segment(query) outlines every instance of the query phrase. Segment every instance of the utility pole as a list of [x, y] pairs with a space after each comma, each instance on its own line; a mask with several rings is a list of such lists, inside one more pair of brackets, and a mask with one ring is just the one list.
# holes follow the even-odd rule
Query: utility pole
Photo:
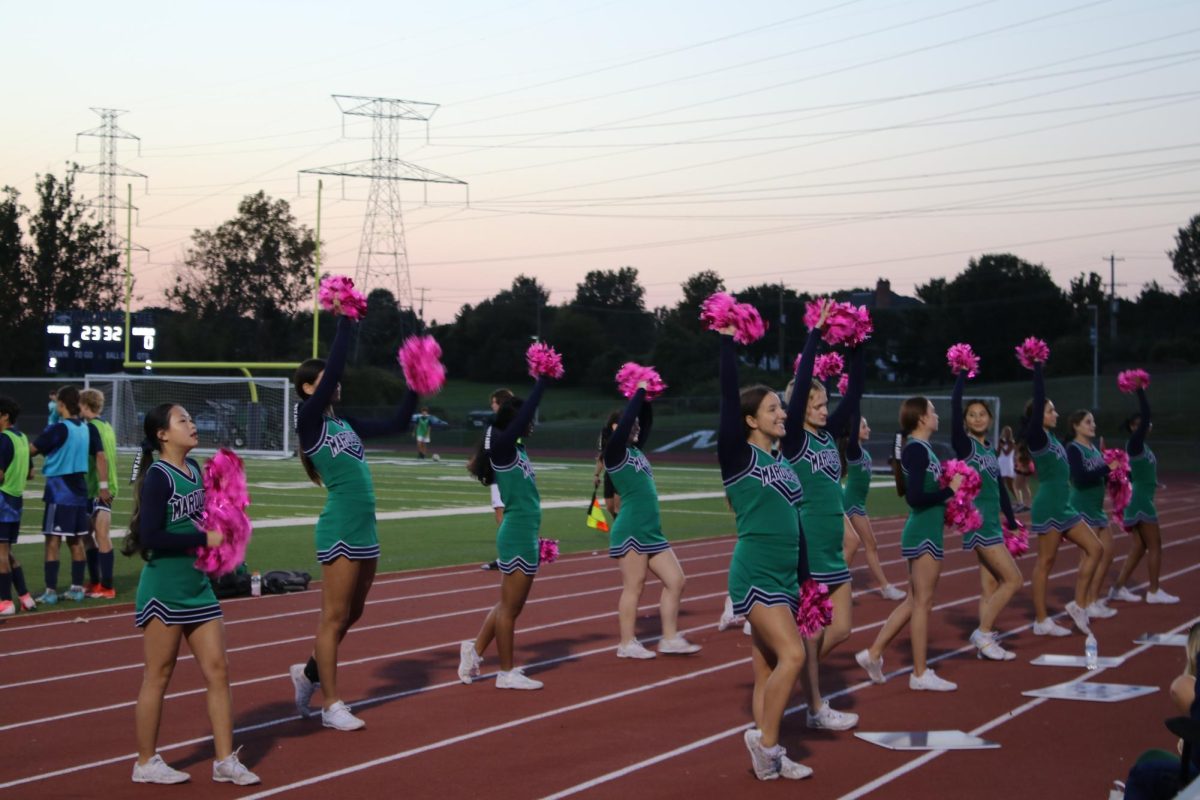
[[429, 290], [425, 287], [417, 287], [416, 291], [420, 292], [420, 303], [418, 316], [421, 332], [425, 330], [424, 312], [425, 293]]
[[1110, 312], [1110, 343], [1115, 343], [1117, 336], [1117, 322], [1118, 302], [1115, 296], [1115, 263], [1118, 261], [1124, 261], [1124, 258], [1117, 258], [1114, 254], [1110, 252], [1110, 256], [1101, 260], [1109, 261], [1110, 269], [1110, 292], [1109, 296]]
[[784, 295], [785, 289], [784, 285], [780, 282], [778, 300], [779, 304], [778, 323], [779, 366], [782, 373], [787, 375], [788, 371], [786, 364], [785, 339], [786, 315], [784, 311]]
[[1090, 331], [1090, 338], [1093, 349], [1092, 392], [1092, 411], [1099, 410], [1099, 337], [1099, 305], [1089, 303], [1088, 308], [1092, 314], [1092, 323]]

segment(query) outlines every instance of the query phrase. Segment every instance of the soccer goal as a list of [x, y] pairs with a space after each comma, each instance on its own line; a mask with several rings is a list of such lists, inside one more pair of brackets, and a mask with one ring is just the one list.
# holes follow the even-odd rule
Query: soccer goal
[[272, 456], [289, 456], [295, 443], [289, 413], [291, 386], [286, 377], [232, 377], [89, 374], [84, 377], [84, 386], [105, 392], [106, 402], [103, 418], [112, 424], [120, 448], [138, 448], [144, 436], [143, 423], [146, 412], [163, 403], [178, 403], [186, 408], [196, 424], [201, 451], [226, 447], [247, 455]]

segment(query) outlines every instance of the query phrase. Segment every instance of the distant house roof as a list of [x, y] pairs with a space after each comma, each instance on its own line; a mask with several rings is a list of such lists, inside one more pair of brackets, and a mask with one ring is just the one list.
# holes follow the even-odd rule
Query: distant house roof
[[924, 304], [919, 299], [898, 294], [892, 291], [889, 279], [879, 278], [874, 291], [867, 291], [855, 292], [850, 295], [850, 302], [856, 305], [864, 305], [871, 309], [904, 309], [918, 307]]

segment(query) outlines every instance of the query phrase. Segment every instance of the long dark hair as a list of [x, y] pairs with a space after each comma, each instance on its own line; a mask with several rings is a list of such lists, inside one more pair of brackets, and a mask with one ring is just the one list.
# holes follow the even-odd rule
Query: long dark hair
[[759, 408], [766, 397], [770, 394], [776, 394], [772, 388], [762, 384], [757, 384], [742, 388], [739, 393], [740, 409], [743, 426], [743, 435], [748, 438], [752, 430], [746, 422], [746, 417], [752, 417], [756, 416]]
[[[294, 374], [293, 383], [296, 392], [302, 402], [310, 397], [303, 389], [303, 385], [314, 383], [325, 368], [326, 363], [323, 359], [311, 358], [301, 363]], [[321, 477], [314, 465], [304, 452], [303, 448], [299, 443], [299, 438], [297, 435], [297, 453], [300, 461], [306, 473], [312, 482], [319, 487], [323, 485]]]
[[164, 403], [157, 406], [145, 415], [143, 428], [144, 438], [141, 444], [141, 451], [135, 459], [133, 469], [133, 507], [127, 533], [122, 544], [122, 553], [128, 557], [138, 553], [144, 561], [149, 557], [140, 540], [140, 496], [145, 477], [154, 461], [154, 454], [162, 450], [162, 443], [158, 437], [158, 433], [167, 429], [170, 423], [170, 413], [177, 403]]
[[618, 411], [613, 411], [608, 417], [598, 436], [596, 460], [602, 459], [613, 432], [613, 426], [617, 424], [620, 420], [622, 412]]
[[1075, 427], [1081, 423], [1088, 415], [1093, 414], [1090, 410], [1081, 408], [1074, 411], [1068, 416], [1068, 428], [1072, 441], [1075, 436]]
[[900, 430], [896, 436], [892, 456], [889, 460], [893, 473], [898, 495], [904, 497], [907, 489], [907, 483], [902, 469], [901, 460], [902, 452], [908, 436], [912, 434], [918, 425], [921, 418], [927, 413], [929, 406], [929, 400], [923, 396], [914, 396], [903, 401], [899, 410], [898, 419]]
[[488, 427], [478, 444], [474, 453], [467, 463], [466, 467], [469, 472], [485, 486], [489, 486], [495, 483], [495, 472], [492, 466], [490, 456], [492, 430], [504, 430], [512, 423], [523, 403], [523, 398], [512, 396], [503, 402], [496, 414], [493, 424]]
[[70, 384], [59, 389], [56, 394], [57, 401], [62, 402], [72, 417], [78, 417], [80, 414], [80, 392], [78, 388]]

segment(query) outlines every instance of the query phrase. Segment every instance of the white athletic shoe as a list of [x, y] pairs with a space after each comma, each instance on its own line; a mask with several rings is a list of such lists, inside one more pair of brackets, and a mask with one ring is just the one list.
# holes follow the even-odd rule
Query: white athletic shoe
[[970, 635], [970, 641], [977, 649], [977, 658], [998, 661], [1015, 660], [1016, 654], [1001, 647], [994, 632], [984, 633], [977, 629]]
[[743, 624], [742, 628], [743, 634], [748, 636], [752, 635], [752, 629], [751, 624], [748, 619]]
[[515, 668], [510, 671], [501, 671], [497, 673], [496, 684], [496, 688], [501, 689], [532, 690], [537, 690], [543, 688], [544, 683], [529, 678], [524, 675], [520, 668]]
[[1134, 593], [1124, 586], [1114, 586], [1109, 590], [1108, 599], [1111, 601], [1118, 601], [1134, 603], [1141, 602], [1142, 597]]
[[1153, 592], [1147, 592], [1146, 597], [1146, 602], [1150, 604], [1175, 604], [1180, 602], [1178, 597], [1168, 593], [1160, 587], [1159, 591]]
[[1035, 621], [1032, 630], [1035, 635], [1044, 636], [1061, 637], [1070, 636], [1070, 630], [1057, 624], [1051, 618], [1047, 617], [1044, 621]]
[[658, 653], [678, 655], [693, 654], [701, 650], [701, 646], [690, 642], [683, 635], [677, 635], [671, 639], [661, 639], [657, 646]]
[[137, 783], [170, 784], [184, 783], [190, 780], [190, 774], [171, 768], [157, 753], [143, 765], [135, 763], [132, 773], [132, 781]]
[[878, 684], [882, 684], [886, 682], [886, 678], [883, 671], [883, 661], [882, 657], [875, 661], [871, 661], [869, 650], [864, 649], [855, 654], [855, 661], [867, 672], [872, 682]]
[[337, 701], [327, 709], [321, 711], [322, 724], [326, 727], [341, 731], [351, 731], [365, 728], [366, 722], [356, 717], [342, 701]]
[[907, 595], [905, 591], [893, 585], [889, 584], [880, 588], [880, 593], [884, 599], [891, 601], [901, 601], [905, 599]]
[[238, 755], [240, 747], [225, 759], [213, 762], [213, 768], [212, 777], [214, 782], [230, 782], [240, 786], [256, 785], [261, 782], [258, 776], [246, 768], [239, 760]]
[[723, 631], [731, 627], [745, 623], [745, 617], [734, 614], [731, 597], [726, 596], [724, 608], [718, 623], [718, 631]]
[[806, 710], [806, 719], [807, 727], [813, 729], [821, 729], [839, 731], [849, 730], [857, 726], [859, 718], [857, 714], [846, 712], [841, 712], [834, 709], [826, 702], [816, 714]]
[[312, 696], [319, 684], [310, 681], [305, 674], [305, 664], [295, 664], [290, 666], [289, 672], [294, 689], [295, 704], [298, 712], [303, 718], [310, 718], [312, 714], [310, 703]]
[[762, 781], [779, 779], [780, 775], [782, 757], [785, 751], [783, 747], [779, 745], [771, 748], [764, 748], [761, 744], [761, 732], [756, 730], [748, 730], [744, 735], [744, 742], [751, 756], [753, 769], [757, 778]]
[[644, 647], [637, 639], [633, 639], [629, 644], [620, 644], [616, 650], [616, 654], [618, 658], [626, 658], [631, 659], [646, 660], [655, 658], [656, 654], [652, 651]]
[[475, 650], [475, 642], [468, 640], [460, 643], [460, 662], [457, 673], [461, 682], [465, 684], [471, 684], [474, 678], [479, 677], [482, 659]]
[[1071, 601], [1066, 604], [1065, 609], [1079, 631], [1086, 635], [1091, 633], [1090, 627], [1088, 623], [1088, 617], [1087, 612], [1074, 601]]
[[922, 676], [918, 676], [914, 673], [910, 674], [909, 679], [909, 688], [916, 691], [924, 691], [947, 692], [954, 691], [958, 688], [955, 683], [948, 681], [937, 676], [934, 670], [927, 668]]
[[1105, 619], [1113, 617], [1117, 615], [1117, 610], [1109, 607], [1100, 599], [1098, 599], [1087, 606], [1086, 612], [1089, 619]]
[[[785, 779], [794, 780], [798, 780], [806, 778], [813, 774], [813, 769], [792, 760], [785, 753], [780, 758], [780, 764], [779, 775]], [[748, 732], [754, 739], [756, 743], [761, 743], [761, 731], [756, 729]]]

